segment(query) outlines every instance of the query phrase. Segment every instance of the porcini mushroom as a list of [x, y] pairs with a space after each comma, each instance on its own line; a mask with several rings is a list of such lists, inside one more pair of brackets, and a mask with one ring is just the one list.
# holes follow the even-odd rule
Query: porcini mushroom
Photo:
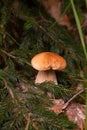
[[52, 52], [44, 52], [40, 53], [36, 55], [32, 58], [31, 63], [32, 67], [36, 69], [37, 71], [38, 69], [38, 73], [36, 77], [35, 83], [41, 83], [47, 81], [47, 82], [50, 81], [55, 82], [53, 83], [58, 84], [57, 82], [56, 73], [55, 75], [55, 70], [63, 70], [66, 66], [66, 60], [62, 57], [57, 54], [56, 54]]

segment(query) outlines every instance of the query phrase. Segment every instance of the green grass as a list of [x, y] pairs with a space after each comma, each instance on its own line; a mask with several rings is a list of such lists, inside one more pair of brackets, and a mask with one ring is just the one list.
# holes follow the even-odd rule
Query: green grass
[[87, 62], [87, 51], [84, 39], [83, 33], [81, 27], [80, 21], [75, 7], [73, 0], [70, 0], [71, 2], [72, 7], [74, 15], [76, 22], [77, 27], [79, 34], [81, 42], [83, 49], [86, 60]]
[[87, 0], [85, 0], [86, 6], [87, 9]]
[[[87, 61], [87, 50], [84, 39], [83, 33], [81, 27], [80, 21], [76, 10], [75, 5], [73, 0], [70, 0], [73, 11], [74, 16], [76, 23], [79, 34], [79, 35], [83, 49], [85, 57], [86, 63]], [[85, 130], [87, 130], [87, 90], [85, 91], [86, 95], [86, 117], [85, 126]], [[84, 87], [87, 88], [87, 83], [86, 84], [85, 82]], [[85, 0], [86, 6], [87, 8], [87, 0]], [[83, 78], [85, 78], [84, 76]]]

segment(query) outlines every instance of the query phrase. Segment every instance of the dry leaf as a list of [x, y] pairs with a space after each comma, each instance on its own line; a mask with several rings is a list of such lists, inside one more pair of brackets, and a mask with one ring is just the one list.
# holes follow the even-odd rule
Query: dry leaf
[[[74, 103], [68, 104], [68, 106], [65, 105], [66, 103], [65, 104], [63, 99], [52, 99], [53, 105], [52, 107], [48, 107], [49, 110], [51, 110], [57, 114], [64, 112], [65, 115], [66, 113], [66, 115], [70, 121], [71, 121], [76, 124], [77, 124], [77, 125], [80, 130], [84, 130], [85, 124], [85, 112], [86, 114], [85, 109], [85, 105], [78, 103]], [[64, 106], [66, 106], [66, 107], [64, 110]]]
[[77, 103], [72, 103], [69, 105], [68, 106], [66, 109], [65, 113], [69, 120], [77, 124], [77, 126], [81, 129], [79, 130], [83, 130], [85, 126], [85, 105], [84, 105]]
[[16, 87], [19, 88], [24, 92], [28, 92], [28, 88], [26, 84], [22, 83], [16, 83]]
[[71, 26], [71, 24], [69, 18], [67, 15], [65, 15], [61, 17], [61, 12], [62, 2], [61, 2], [58, 0], [38, 0], [45, 8], [46, 10], [51, 16], [52, 17], [60, 24], [62, 25], [66, 25], [68, 28], [69, 29], [73, 28]]
[[39, 0], [41, 3], [45, 8], [48, 13], [56, 20], [58, 19], [61, 13], [61, 9], [60, 11], [61, 6], [61, 2], [60, 2], [57, 0]]
[[69, 16], [65, 15], [61, 17], [58, 21], [59, 24], [62, 25], [66, 25], [68, 28], [68, 30], [72, 29], [72, 27], [70, 21]]
[[52, 101], [54, 105], [52, 107], [48, 107], [48, 109], [53, 111], [57, 114], [61, 113], [62, 112], [63, 112], [64, 103], [63, 99], [52, 99]]

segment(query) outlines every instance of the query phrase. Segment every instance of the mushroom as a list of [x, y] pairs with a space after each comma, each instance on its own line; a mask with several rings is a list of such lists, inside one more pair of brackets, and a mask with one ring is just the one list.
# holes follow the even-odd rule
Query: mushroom
[[66, 60], [62, 57], [57, 54], [56, 54], [52, 52], [44, 52], [40, 53], [36, 55], [32, 58], [31, 63], [32, 67], [36, 69], [37, 71], [38, 69], [38, 73], [36, 77], [35, 83], [41, 83], [47, 81], [47, 82], [50, 81], [55, 82], [53, 83], [58, 84], [57, 82], [56, 73], [55, 75], [55, 70], [63, 70], [66, 66]]

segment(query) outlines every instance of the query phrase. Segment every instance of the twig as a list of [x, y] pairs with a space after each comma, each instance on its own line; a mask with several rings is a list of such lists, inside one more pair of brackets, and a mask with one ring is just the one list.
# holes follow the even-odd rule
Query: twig
[[31, 66], [31, 64], [23, 59], [19, 59], [21, 58], [16, 57], [13, 55], [9, 53], [2, 49], [0, 49], [1, 51], [2, 52], [7, 55], [7, 56], [13, 58], [11, 59], [20, 60], [30, 66]]
[[87, 82], [87, 79], [79, 79], [83, 77], [78, 78], [72, 75], [70, 75], [70, 79], [71, 78], [75, 80], [83, 82]]
[[[62, 128], [59, 126], [54, 122], [53, 123], [49, 121], [47, 122], [50, 126], [51, 125], [57, 128]], [[39, 119], [33, 119], [34, 123], [35, 122], [45, 123], [45, 120], [41, 118]]]
[[30, 114], [29, 112], [27, 122], [25, 130], [28, 130], [29, 129], [30, 121]]
[[19, 44], [7, 31], [6, 34], [8, 35], [19, 47]]
[[13, 100], [15, 100], [14, 94], [12, 90], [8, 85], [6, 81], [4, 79], [4, 82], [5, 86], [9, 92], [10, 95]]
[[16, 57], [14, 56], [2, 49], [0, 49], [3, 53], [10, 57], [14, 59], [16, 59]]
[[64, 109], [62, 110], [66, 109], [70, 102], [74, 99], [86, 89], [83, 89], [78, 92], [71, 98], [66, 102], [62, 109]]
[[[46, 33], [47, 36], [51, 38], [51, 39], [57, 43], [57, 40], [53, 38], [53, 36], [46, 31], [45, 28], [44, 28], [40, 25], [38, 25], [39, 28], [45, 33]], [[61, 46], [63, 47], [62, 44]]]

